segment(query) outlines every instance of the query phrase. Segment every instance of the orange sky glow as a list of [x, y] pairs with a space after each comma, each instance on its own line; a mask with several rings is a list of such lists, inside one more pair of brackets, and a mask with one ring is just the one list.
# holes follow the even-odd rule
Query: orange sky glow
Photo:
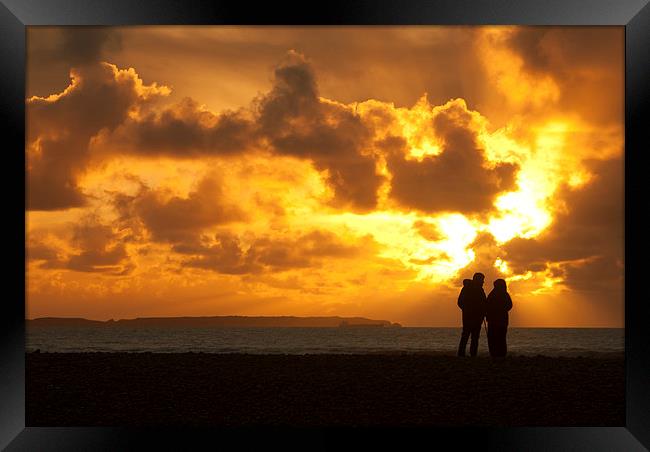
[[486, 274], [486, 293], [496, 278], [505, 278], [515, 306], [511, 313], [512, 326], [551, 327], [623, 327], [623, 120], [624, 30], [620, 27], [155, 27], [28, 27], [27, 106], [26, 317], [67, 316], [100, 319], [163, 316], [237, 315], [357, 316], [394, 321], [406, 326], [459, 326], [461, 321], [456, 299], [463, 280], [478, 270]]

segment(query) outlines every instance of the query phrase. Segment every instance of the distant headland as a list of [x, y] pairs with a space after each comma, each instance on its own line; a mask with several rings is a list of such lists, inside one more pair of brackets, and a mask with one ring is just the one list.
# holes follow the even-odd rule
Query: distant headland
[[90, 327], [115, 326], [144, 327], [288, 327], [401, 327], [400, 323], [395, 323], [385, 320], [375, 320], [358, 317], [329, 317], [257, 316], [253, 317], [243, 316], [206, 316], [204, 317], [152, 317], [101, 321], [76, 318], [46, 317], [26, 320], [28, 327], [48, 327], [52, 326], [67, 327], [85, 326]]

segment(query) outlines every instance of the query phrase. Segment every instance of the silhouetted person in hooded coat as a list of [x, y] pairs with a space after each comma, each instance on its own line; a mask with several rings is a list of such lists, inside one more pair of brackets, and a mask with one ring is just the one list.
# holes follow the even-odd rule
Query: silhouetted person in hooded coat
[[464, 300], [468, 292], [471, 291], [470, 284], [471, 286], [472, 280], [470, 279], [464, 279], [463, 282], [463, 288], [462, 288], [458, 298], [458, 303], [457, 303], [459, 307], [462, 310], [465, 304]]
[[486, 295], [483, 289], [484, 275], [481, 273], [475, 273], [472, 280], [464, 280], [464, 286], [461, 290], [458, 300], [458, 305], [462, 311], [462, 315], [463, 329], [458, 350], [458, 356], [465, 356], [466, 343], [471, 335], [470, 352], [470, 356], [476, 356], [478, 349], [478, 342], [482, 324], [485, 314]]
[[508, 312], [512, 309], [513, 304], [510, 296], [507, 291], [505, 280], [501, 279], [494, 280], [494, 288], [487, 297], [486, 314], [488, 329], [487, 331], [489, 352], [492, 357], [506, 357], [507, 347], [506, 337], [509, 320], [509, 316]]

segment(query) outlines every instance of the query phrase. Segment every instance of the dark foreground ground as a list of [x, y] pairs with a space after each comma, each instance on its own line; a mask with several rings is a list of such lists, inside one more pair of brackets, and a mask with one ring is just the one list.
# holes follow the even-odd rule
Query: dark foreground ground
[[418, 354], [384, 355], [263, 355], [182, 353], [178, 354], [139, 353], [28, 353], [26, 357], [26, 426], [126, 426], [179, 425], [243, 426], [258, 425], [289, 426], [474, 425], [538, 426], [624, 426], [624, 358], [580, 358], [510, 357], [496, 362], [486, 357], [471, 358]]

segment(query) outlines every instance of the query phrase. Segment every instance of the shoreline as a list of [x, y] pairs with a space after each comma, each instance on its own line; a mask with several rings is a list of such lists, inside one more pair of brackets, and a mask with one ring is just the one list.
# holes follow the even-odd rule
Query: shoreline
[[508, 356], [504, 359], [492, 359], [487, 356], [459, 358], [450, 353], [310, 354], [303, 355], [188, 352], [184, 353], [118, 352], [51, 353], [26, 353], [26, 426], [82, 426], [118, 425], [139, 426], [184, 425], [225, 426], [391, 426], [408, 425], [433, 426], [473, 425], [496, 426], [624, 426], [625, 403], [624, 357], [584, 357]]

